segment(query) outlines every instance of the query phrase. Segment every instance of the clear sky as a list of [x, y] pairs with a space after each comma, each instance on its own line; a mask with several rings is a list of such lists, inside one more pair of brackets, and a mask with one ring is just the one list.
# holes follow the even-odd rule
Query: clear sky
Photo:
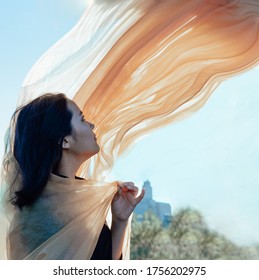
[[[238, 244], [248, 244], [259, 243], [259, 130], [258, 126], [259, 116], [259, 68], [257, 67], [226, 81], [217, 89], [204, 107], [198, 112], [187, 119], [152, 133], [144, 138], [129, 152], [117, 161], [110, 179], [133, 181], [140, 187], [147, 178], [153, 187], [153, 196], [156, 201], [169, 202], [174, 211], [181, 207], [189, 206], [201, 211], [210, 227], [222, 233]], [[1, 60], [0, 67], [1, 78], [0, 89], [1, 103], [0, 134], [2, 143], [0, 147], [0, 157], [3, 153], [3, 136], [9, 120], [15, 108], [20, 88], [27, 73], [39, 57], [71, 28], [77, 21], [83, 12], [84, 6], [84, 0], [11, 0], [1, 3], [2, 14], [0, 20], [1, 43], [0, 48]]]

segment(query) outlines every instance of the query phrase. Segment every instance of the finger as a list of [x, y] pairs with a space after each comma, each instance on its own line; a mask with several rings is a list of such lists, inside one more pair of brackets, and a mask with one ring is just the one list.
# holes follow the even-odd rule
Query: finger
[[117, 182], [117, 186], [121, 188], [123, 187], [123, 182], [119, 181], [115, 181]]
[[117, 185], [121, 188], [125, 189], [125, 187], [132, 186], [134, 186], [134, 183], [132, 182], [125, 182], [117, 181]]
[[136, 188], [138, 191], [138, 189], [134, 184], [132, 185], [123, 185], [123, 188], [126, 188], [130, 190], [134, 190], [135, 192]]
[[122, 192], [121, 188], [120, 190], [119, 188], [118, 191], [114, 194], [113, 199], [114, 201], [118, 200]]
[[134, 183], [132, 182], [122, 182], [122, 186], [125, 187], [129, 188], [134, 187]]
[[135, 197], [130, 191], [128, 192], [124, 192], [122, 193], [123, 197], [125, 197], [132, 206], [134, 208], [136, 207], [139, 202], [143, 199], [145, 193], [145, 189], [142, 189], [142, 190], [139, 196], [135, 198]]
[[137, 196], [135, 200], [136, 206], [144, 197], [145, 193], [145, 189], [143, 187], [140, 194], [138, 197]]
[[136, 197], [138, 192], [138, 187], [134, 186], [124, 186], [123, 189], [123, 191], [126, 191], [124, 192], [128, 191], [133, 194], [134, 197]]
[[128, 187], [126, 186], [121, 186], [122, 191], [127, 192], [128, 191]]
[[123, 182], [123, 184], [129, 186], [127, 185], [131, 186], [134, 186], [134, 182]]
[[137, 196], [139, 189], [138, 187], [134, 186], [130, 189], [131, 192], [134, 196], [135, 198]]

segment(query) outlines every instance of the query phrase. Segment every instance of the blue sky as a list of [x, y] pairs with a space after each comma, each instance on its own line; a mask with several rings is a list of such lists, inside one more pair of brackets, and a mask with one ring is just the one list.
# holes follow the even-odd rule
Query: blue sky
[[[258, 129], [259, 109], [259, 71], [258, 67], [223, 82], [202, 109], [187, 119], [152, 133], [139, 141], [132, 150], [118, 160], [111, 175], [110, 180], [115, 179], [129, 181], [134, 181], [137, 186], [141, 187], [144, 180], [149, 179], [153, 187], [154, 199], [158, 201], [169, 202], [174, 211], [181, 207], [190, 206], [201, 211], [210, 227], [224, 234], [238, 244], [246, 244], [259, 243], [259, 222], [258, 218], [259, 210], [259, 133]], [[0, 21], [1, 42], [0, 46], [1, 62], [0, 66], [1, 80], [0, 88], [1, 102], [0, 134], [2, 143], [4, 133], [11, 115], [15, 108], [20, 88], [27, 73], [40, 56], [70, 29], [76, 23], [83, 11], [84, 5], [83, 0], [30, 0], [26, 1], [10, 0], [2, 3], [2, 15]], [[0, 145], [0, 154], [2, 157], [4, 145]]]

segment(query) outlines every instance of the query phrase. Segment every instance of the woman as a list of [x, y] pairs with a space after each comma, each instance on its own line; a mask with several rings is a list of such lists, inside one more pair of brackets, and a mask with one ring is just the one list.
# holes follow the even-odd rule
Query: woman
[[[45, 94], [17, 110], [13, 117], [14, 127], [13, 146], [12, 144], [4, 162], [5, 178], [16, 178], [7, 180], [10, 186], [6, 203], [6, 209], [10, 222], [7, 239], [7, 255], [9, 259], [124, 259], [128, 249], [129, 227], [129, 219], [134, 209], [144, 196], [144, 188], [137, 197], [138, 189], [133, 182], [122, 182], [105, 183], [92, 180], [86, 180], [75, 175], [82, 163], [99, 152], [100, 148], [97, 143], [95, 134], [93, 133], [94, 125], [86, 121], [80, 109], [73, 101], [68, 99], [62, 94]], [[107, 226], [105, 220], [111, 205], [112, 220], [111, 229]]]

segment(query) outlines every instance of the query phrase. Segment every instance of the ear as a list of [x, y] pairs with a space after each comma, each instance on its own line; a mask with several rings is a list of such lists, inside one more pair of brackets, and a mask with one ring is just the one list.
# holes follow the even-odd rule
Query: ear
[[62, 144], [62, 148], [66, 150], [68, 150], [71, 146], [70, 147], [70, 142], [68, 137], [65, 137], [63, 140]]

